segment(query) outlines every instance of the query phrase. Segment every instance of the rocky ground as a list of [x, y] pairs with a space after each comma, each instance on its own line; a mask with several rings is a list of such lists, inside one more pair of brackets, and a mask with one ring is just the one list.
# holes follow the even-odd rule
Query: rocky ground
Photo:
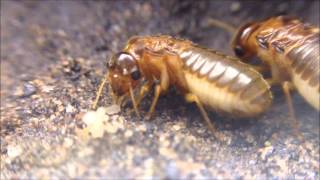
[[[289, 13], [319, 26], [319, 1], [262, 1], [258, 2], [226, 1], [100, 1], [96, 2], [76, 1], [2, 1], [1, 3], [1, 164], [1, 179], [18, 178], [102, 178], [139, 178], [166, 179], [185, 178], [192, 179], [205, 178], [230, 179], [269, 178], [273, 179], [286, 178], [296, 178], [319, 179], [319, 114], [304, 101], [298, 94], [294, 94], [293, 99], [297, 117], [301, 125], [299, 131], [304, 135], [305, 141], [299, 140], [292, 127], [284, 97], [279, 88], [274, 88], [275, 99], [272, 108], [263, 116], [248, 120], [240, 120], [221, 117], [212, 112], [210, 116], [223, 138], [218, 140], [213, 137], [194, 105], [185, 103], [182, 97], [173, 90], [161, 98], [151, 121], [140, 120], [132, 113], [130, 104], [120, 110], [118, 106], [112, 106], [110, 95], [105, 91], [98, 110], [94, 112], [90, 110], [100, 80], [106, 71], [105, 67], [106, 59], [124, 46], [129, 37], [134, 35], [165, 34], [186, 38], [204, 46], [217, 49], [229, 54], [233, 53], [229, 46], [231, 35], [224, 31], [209, 25], [210, 18], [216, 18], [236, 26], [250, 20], [263, 18], [281, 13]], [[142, 104], [141, 109], [143, 116], [148, 109], [151, 99], [150, 95]]]

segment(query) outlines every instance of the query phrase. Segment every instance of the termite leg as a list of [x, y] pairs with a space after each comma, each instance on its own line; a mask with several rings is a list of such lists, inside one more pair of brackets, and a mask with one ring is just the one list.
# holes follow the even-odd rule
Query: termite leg
[[115, 103], [113, 104], [116, 104], [120, 106], [122, 106], [122, 105], [125, 101], [126, 100], [126, 96], [114, 96], [113, 98], [115, 99]]
[[155, 90], [154, 96], [151, 106], [147, 115], [146, 118], [148, 120], [150, 119], [153, 113], [158, 100], [161, 93], [161, 87], [160, 85], [156, 85]]
[[162, 91], [166, 91], [168, 89], [169, 85], [169, 76], [167, 70], [165, 66], [164, 65], [161, 71], [160, 84], [156, 85], [154, 94], [154, 98], [149, 111], [146, 117], [146, 119], [150, 119], [152, 114], [153, 113], [159, 97]]
[[294, 88], [293, 84], [291, 82], [287, 81], [285, 81], [282, 85], [283, 90], [286, 97], [287, 102], [291, 119], [293, 121], [292, 126], [292, 127], [294, 130], [295, 135], [303, 142], [304, 142], [304, 137], [299, 130], [300, 125], [296, 117], [293, 105], [292, 100], [290, 93], [290, 90], [293, 90]]
[[196, 103], [196, 104], [200, 111], [203, 117], [208, 125], [210, 130], [214, 133], [215, 133], [215, 128], [207, 114], [202, 104], [196, 95], [192, 94], [188, 93], [190, 94], [186, 94], [185, 97], [186, 101], [192, 103], [192, 102]]
[[265, 79], [266, 81], [269, 85], [270, 86], [278, 85], [279, 84], [275, 79], [269, 78], [271, 79]]
[[293, 128], [297, 131], [299, 128], [299, 122], [297, 120], [294, 110], [292, 103], [292, 99], [290, 94], [290, 90], [293, 90], [294, 88], [293, 84], [288, 81], [284, 81], [286, 82], [282, 83], [282, 87], [284, 94], [285, 94], [288, 105], [290, 116], [293, 121]]
[[263, 64], [259, 65], [251, 65], [250, 63], [250, 67], [251, 67], [257, 71], [263, 74], [264, 73], [268, 72], [270, 69], [269, 67]]
[[282, 83], [282, 88], [286, 97], [286, 99], [288, 106], [290, 115], [293, 120], [297, 122], [295, 123], [299, 123], [296, 121], [294, 109], [293, 107], [292, 100], [290, 93], [290, 89], [291, 90], [293, 89], [293, 85], [290, 82], [286, 81]]
[[[148, 81], [147, 83], [143, 84], [139, 92], [139, 94], [137, 98], [136, 99], [136, 108], [139, 109], [139, 106], [146, 93], [149, 92], [152, 86], [152, 83]], [[134, 109], [133, 109], [129, 111], [131, 113], [136, 110]]]
[[106, 82], [107, 82], [107, 75], [106, 75], [100, 84], [99, 88], [96, 94], [96, 98], [93, 104], [92, 109], [96, 109], [98, 102], [102, 93], [102, 91]]
[[143, 84], [139, 92], [139, 96], [137, 98], [136, 105], [137, 103], [137, 108], [139, 107], [140, 103], [145, 96], [147, 92], [148, 93], [149, 92], [152, 86], [152, 84], [149, 80], [147, 83]]
[[137, 103], [134, 96], [133, 90], [131, 84], [129, 87], [130, 98], [131, 98], [134, 109], [137, 116], [139, 119], [141, 117], [137, 107]]
[[158, 67], [159, 65], [161, 67], [160, 80], [160, 84], [157, 84], [155, 88], [154, 95], [154, 97], [150, 108], [148, 113], [146, 117], [146, 119], [150, 119], [157, 103], [158, 101], [159, 95], [160, 97], [161, 92], [166, 92], [169, 87], [169, 77], [168, 70], [166, 64], [164, 64], [168, 59], [167, 55], [163, 57], [155, 55], [152, 55], [152, 53], [146, 51], [143, 56], [147, 59], [147, 58], [151, 60], [155, 63], [158, 63]]

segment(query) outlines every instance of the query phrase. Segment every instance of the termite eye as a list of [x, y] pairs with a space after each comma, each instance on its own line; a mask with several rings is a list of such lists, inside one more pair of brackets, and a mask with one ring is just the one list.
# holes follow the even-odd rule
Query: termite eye
[[234, 49], [235, 55], [239, 57], [245, 56], [244, 55], [245, 53], [242, 47], [238, 46], [237, 45]]
[[134, 80], [138, 80], [141, 76], [140, 72], [137, 70], [135, 72], [134, 70], [131, 74], [131, 78]]

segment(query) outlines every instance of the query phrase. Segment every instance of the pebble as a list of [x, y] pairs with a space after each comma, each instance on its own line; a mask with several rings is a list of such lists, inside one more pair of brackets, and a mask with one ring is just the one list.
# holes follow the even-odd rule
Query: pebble
[[165, 169], [165, 170], [167, 177], [167, 178], [172, 179], [177, 179], [175, 178], [179, 177], [179, 175], [180, 173], [178, 168], [177, 167], [176, 163], [174, 161], [170, 161], [172, 162], [169, 162]]
[[159, 138], [161, 148], [162, 147], [169, 147], [170, 143], [170, 142], [166, 136], [165, 135], [161, 135]]
[[111, 115], [119, 113], [121, 110], [119, 105], [112, 105], [110, 106], [105, 108], [105, 112], [109, 115]]
[[45, 85], [41, 87], [41, 91], [47, 93], [48, 93], [53, 90], [54, 90], [54, 86], [49, 86]]
[[36, 88], [33, 84], [29, 83], [24, 83], [23, 88], [21, 89], [18, 88], [15, 93], [16, 95], [17, 96], [21, 98], [29, 97], [30, 96], [36, 93], [37, 89]]
[[142, 132], [146, 132], [147, 130], [147, 128], [145, 124], [140, 124], [142, 125], [138, 125], [137, 128], [138, 130]]
[[176, 153], [173, 149], [164, 147], [160, 147], [162, 148], [159, 148], [159, 154], [163, 156], [171, 159], [175, 159], [177, 158], [177, 154]]
[[81, 158], [89, 156], [93, 154], [94, 154], [94, 150], [90, 147], [86, 147], [82, 149], [80, 150], [82, 151], [77, 152], [77, 155]]
[[274, 149], [272, 146], [268, 146], [268, 147], [263, 148], [259, 150], [261, 159], [265, 161], [266, 159], [267, 161], [267, 157], [271, 155], [273, 153]]
[[70, 138], [65, 138], [64, 141], [64, 147], [67, 147], [68, 148], [72, 146], [73, 144], [73, 140]]
[[255, 165], [256, 164], [256, 160], [250, 160], [249, 163], [249, 165]]
[[13, 159], [21, 155], [23, 151], [22, 152], [22, 148], [18, 145], [14, 146], [16, 145], [9, 145], [7, 148], [7, 153], [10, 158]]
[[241, 5], [240, 2], [232, 2], [231, 7], [230, 5], [230, 10], [232, 13], [236, 13], [237, 12], [241, 9]]
[[251, 134], [247, 134], [246, 139], [247, 142], [249, 143], [253, 143], [254, 141], [254, 136]]
[[76, 111], [76, 109], [70, 104], [69, 103], [66, 107], [66, 113], [72, 113]]
[[145, 160], [144, 163], [144, 167], [145, 167], [142, 179], [151, 179], [154, 173], [154, 160], [151, 158], [149, 158]]
[[105, 131], [111, 134], [112, 134], [116, 133], [119, 129], [119, 126], [115, 125], [117, 124], [111, 123], [107, 123], [105, 126]]
[[192, 172], [199, 172], [200, 170], [205, 168], [204, 164], [192, 162], [180, 161], [176, 161], [177, 166], [181, 171], [182, 173], [186, 175]]
[[133, 134], [133, 131], [129, 130], [125, 131], [124, 137], [125, 136], [126, 138], [130, 138]]
[[182, 127], [178, 124], [175, 125], [171, 127], [176, 131], [179, 131]]
[[268, 147], [272, 145], [270, 141], [265, 141], [264, 144], [265, 147]]

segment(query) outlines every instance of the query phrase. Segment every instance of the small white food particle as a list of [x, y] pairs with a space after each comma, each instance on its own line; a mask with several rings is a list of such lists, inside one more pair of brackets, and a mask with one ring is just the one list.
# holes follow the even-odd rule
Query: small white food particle
[[109, 115], [111, 115], [119, 113], [121, 110], [119, 105], [112, 105], [110, 106], [106, 108], [105, 107], [105, 112]]
[[87, 128], [93, 138], [95, 138], [102, 137], [104, 133], [104, 128], [103, 126], [104, 122], [108, 121], [109, 117], [105, 114], [105, 110], [104, 108], [100, 108], [96, 111], [90, 111], [86, 113], [83, 117], [83, 121], [87, 126]]

